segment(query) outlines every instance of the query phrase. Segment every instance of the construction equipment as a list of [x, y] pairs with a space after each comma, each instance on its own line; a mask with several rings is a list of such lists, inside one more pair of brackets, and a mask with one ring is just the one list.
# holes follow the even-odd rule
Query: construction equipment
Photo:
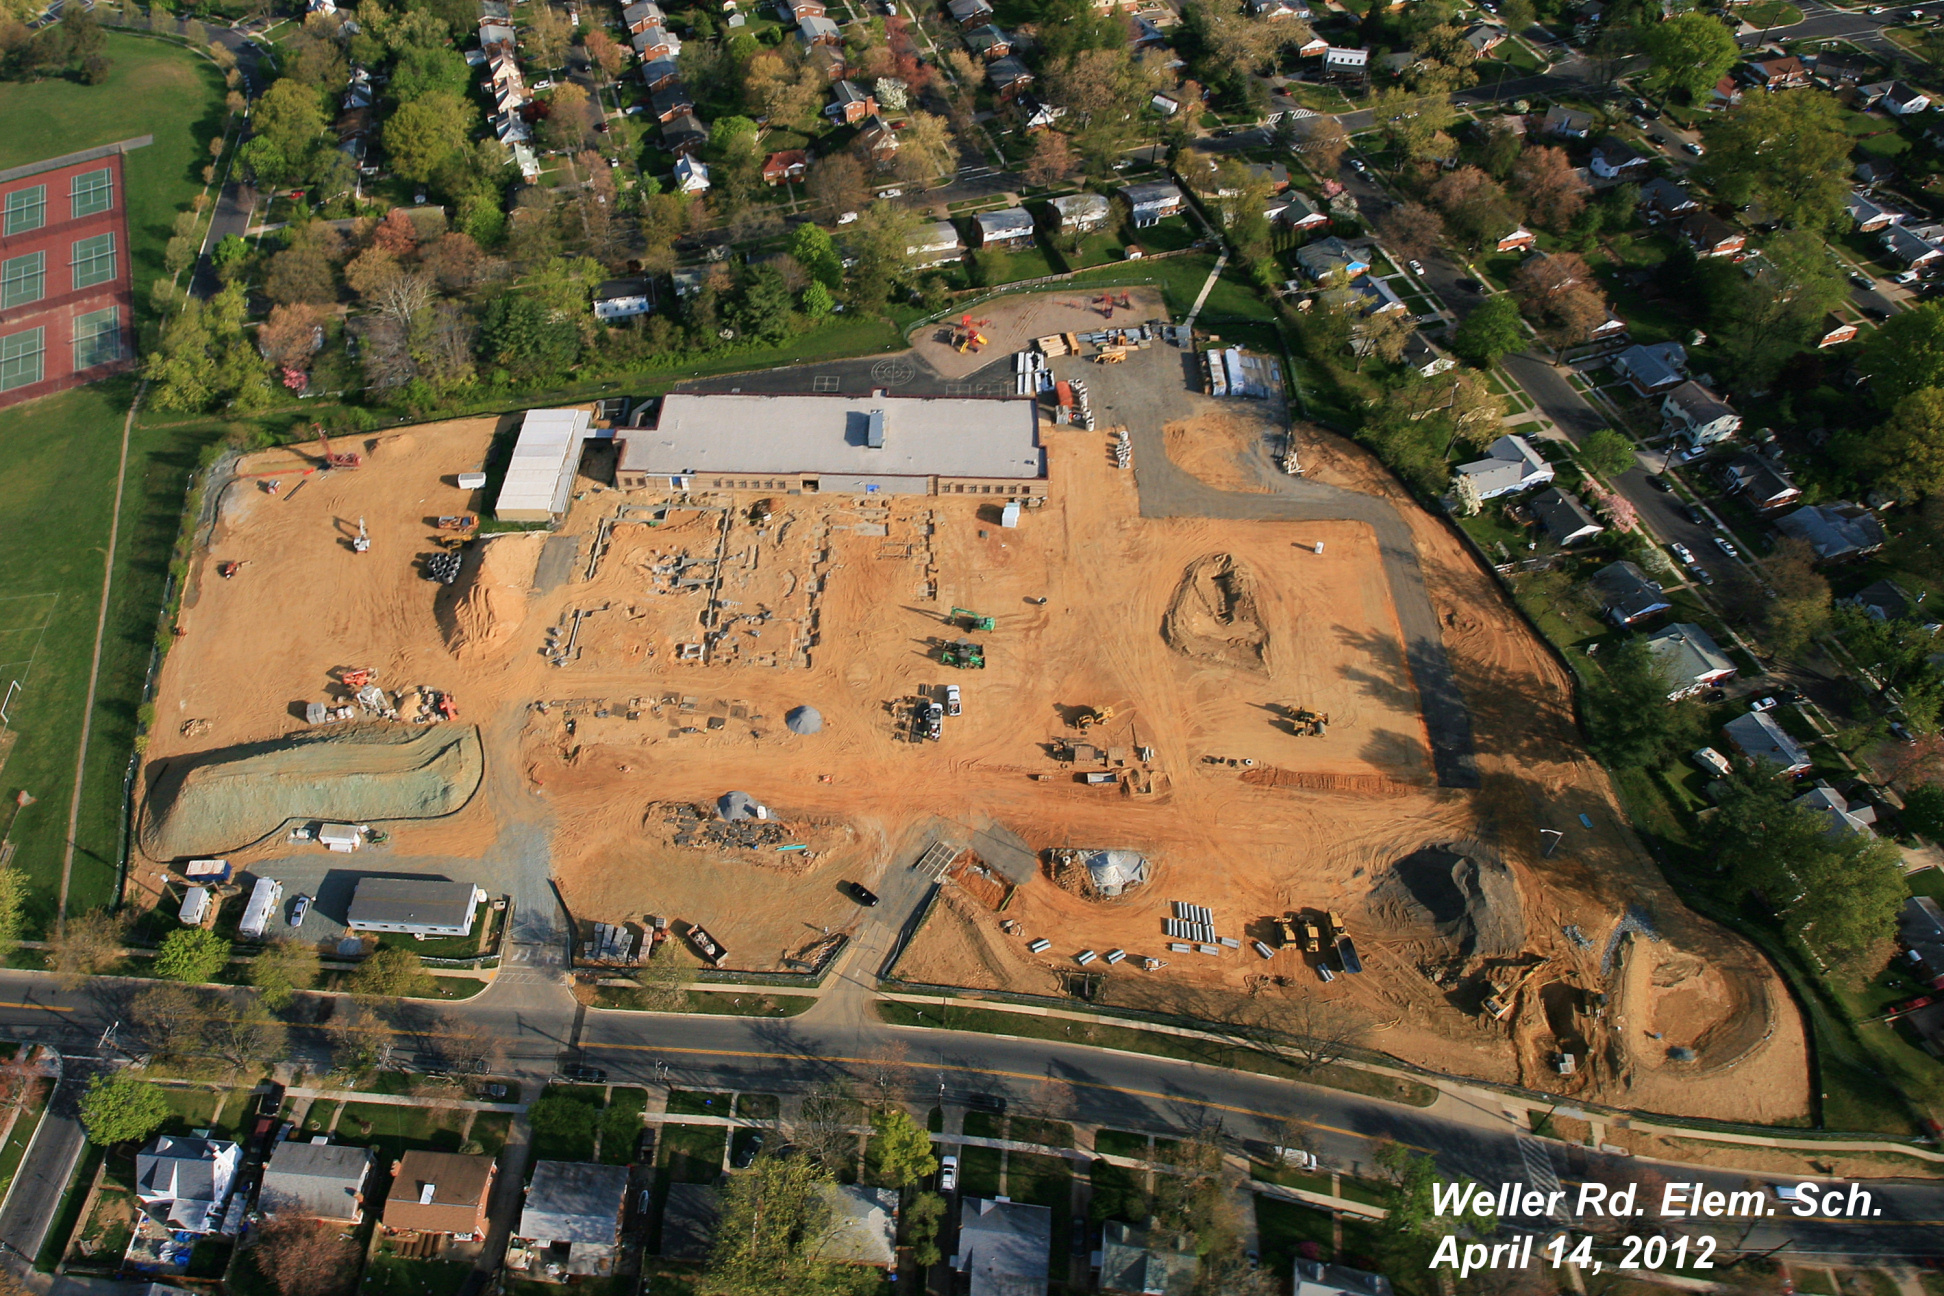
[[313, 430], [319, 442], [323, 457], [322, 466], [328, 469], [356, 469], [362, 466], [362, 455], [354, 452], [335, 452], [322, 423], [313, 423]]
[[1321, 954], [1323, 947], [1323, 940], [1322, 935], [1315, 923], [1305, 916], [1302, 922], [1303, 940], [1302, 944], [1304, 953], [1309, 954]]
[[374, 681], [377, 677], [377, 672], [372, 668], [347, 668], [340, 674], [340, 683], [348, 690], [355, 693]]
[[1501, 1020], [1510, 1014], [1515, 996], [1523, 986], [1544, 964], [1537, 963], [1528, 968], [1509, 984], [1501, 988], [1496, 988], [1484, 998], [1482, 1005], [1483, 1011], [1495, 1020]]
[[1346, 925], [1338, 912], [1329, 909], [1326, 913], [1326, 920], [1330, 937], [1334, 940], [1343, 938], [1347, 933]]
[[1298, 945], [1298, 938], [1294, 924], [1294, 915], [1284, 915], [1273, 918], [1279, 933], [1280, 946], [1285, 948]]
[[244, 564], [242, 560], [233, 560], [220, 563], [218, 567], [218, 574], [226, 579], [233, 578]]
[[969, 630], [992, 631], [995, 627], [994, 617], [979, 614], [971, 610], [960, 607], [952, 607], [950, 615], [951, 619], [960, 621], [964, 628]]
[[1094, 358], [1095, 364], [1106, 365], [1123, 363], [1127, 357], [1128, 348], [1110, 347], [1101, 349]]
[[475, 515], [467, 514], [439, 516], [436, 520], [436, 528], [442, 531], [467, 531], [476, 528], [479, 522]]
[[1115, 713], [1112, 706], [1104, 707], [1087, 707], [1082, 709], [1075, 720], [1075, 724], [1083, 733], [1095, 726], [1107, 724], [1114, 718]]
[[371, 544], [365, 519], [361, 515], [358, 525], [358, 532], [352, 543], [353, 552], [364, 554], [370, 550]]
[[1282, 710], [1291, 722], [1297, 736], [1324, 736], [1327, 732], [1327, 727], [1330, 718], [1327, 714], [1315, 712], [1303, 707], [1285, 705]]
[[966, 639], [960, 639], [942, 644], [940, 652], [941, 664], [959, 669], [985, 669], [983, 646]]

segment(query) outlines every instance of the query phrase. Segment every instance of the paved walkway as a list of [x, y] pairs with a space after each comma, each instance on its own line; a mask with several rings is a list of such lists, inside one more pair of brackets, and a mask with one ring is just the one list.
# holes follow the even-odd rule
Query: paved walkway
[[499, 1103], [471, 1100], [372, 1093], [299, 1087], [289, 1087], [285, 1096], [312, 1100], [412, 1107], [425, 1107], [482, 1112], [521, 1113], [527, 1109], [527, 1103]]

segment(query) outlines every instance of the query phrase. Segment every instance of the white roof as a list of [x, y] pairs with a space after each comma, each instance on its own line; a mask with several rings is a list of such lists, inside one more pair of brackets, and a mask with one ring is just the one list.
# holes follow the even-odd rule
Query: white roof
[[590, 413], [584, 409], [528, 410], [495, 506], [495, 514], [504, 517], [513, 512], [559, 515], [566, 511], [583, 440], [589, 435]]

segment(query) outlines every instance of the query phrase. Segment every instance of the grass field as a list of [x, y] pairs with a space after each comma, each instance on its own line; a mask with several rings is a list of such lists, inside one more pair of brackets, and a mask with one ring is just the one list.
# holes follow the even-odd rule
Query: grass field
[[[121, 433], [134, 385], [119, 379], [8, 409], [8, 454], [0, 463], [0, 523], [12, 540], [0, 562], [0, 688], [17, 679], [23, 686], [8, 714], [18, 737], [0, 782], [0, 796], [27, 790], [37, 799], [14, 824], [15, 858], [35, 884], [29, 923], [38, 929], [51, 917], [57, 894]], [[125, 176], [138, 318], [146, 311], [147, 285], [161, 273], [162, 250], [175, 215], [200, 189], [208, 142], [221, 128], [223, 85], [213, 66], [178, 46], [125, 34], [109, 34], [110, 79], [96, 88], [58, 80], [0, 85], [0, 120], [34, 123], [34, 130], [0, 134], [0, 168], [148, 133], [156, 142], [127, 156]], [[213, 428], [201, 425], [136, 432], [131, 443], [127, 498], [78, 829], [70, 908], [80, 910], [112, 901], [117, 881], [122, 781], [136, 727], [134, 718], [187, 472]]]

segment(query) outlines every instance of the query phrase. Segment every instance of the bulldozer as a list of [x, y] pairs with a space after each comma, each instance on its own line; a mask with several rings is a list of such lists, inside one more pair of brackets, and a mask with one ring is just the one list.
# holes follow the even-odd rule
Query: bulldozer
[[1105, 725], [1113, 719], [1115, 714], [1113, 706], [1104, 707], [1087, 707], [1082, 709], [1076, 718], [1075, 724], [1083, 733], [1097, 725]]
[[1298, 944], [1298, 938], [1294, 923], [1295, 916], [1290, 913], [1273, 918], [1279, 933], [1279, 942], [1281, 947], [1287, 948]]
[[984, 669], [985, 665], [983, 646], [966, 639], [947, 642], [941, 647], [940, 656], [941, 664], [959, 669]]
[[989, 631], [995, 629], [995, 622], [993, 617], [979, 614], [971, 610], [960, 607], [952, 607], [950, 615], [951, 619], [959, 621], [963, 628], [970, 630]]
[[1313, 711], [1305, 707], [1285, 705], [1282, 710], [1293, 726], [1296, 736], [1325, 736], [1330, 717], [1326, 714]]

